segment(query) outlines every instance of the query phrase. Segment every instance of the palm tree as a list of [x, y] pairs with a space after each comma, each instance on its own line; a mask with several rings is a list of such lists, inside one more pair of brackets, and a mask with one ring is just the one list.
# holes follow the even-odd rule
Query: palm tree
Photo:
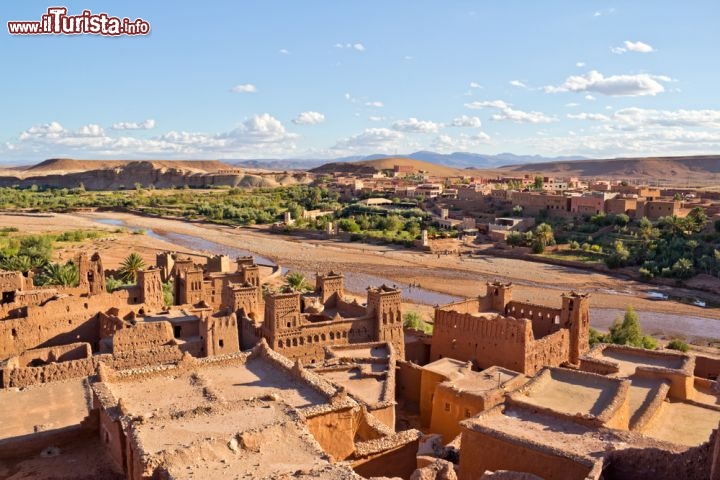
[[535, 253], [541, 253], [544, 251], [546, 246], [551, 245], [555, 243], [553, 231], [552, 226], [546, 223], [541, 223], [536, 229], [533, 244], [532, 246]]
[[71, 260], [64, 265], [57, 263], [50, 263], [46, 265], [40, 275], [39, 274], [38, 284], [42, 284], [66, 286], [76, 286], [79, 281], [79, 274], [77, 266]]
[[121, 264], [118, 274], [123, 281], [131, 283], [135, 283], [137, 278], [137, 272], [142, 269], [144, 269], [146, 265], [139, 253], [133, 252], [126, 257]]
[[286, 284], [292, 288], [299, 291], [305, 291], [310, 290], [310, 286], [307, 281], [303, 274], [299, 272], [292, 272], [286, 275]]

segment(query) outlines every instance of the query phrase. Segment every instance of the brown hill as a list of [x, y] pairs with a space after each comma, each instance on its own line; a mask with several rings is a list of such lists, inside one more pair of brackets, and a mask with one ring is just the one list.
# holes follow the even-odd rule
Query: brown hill
[[172, 168], [180, 170], [186, 170], [209, 173], [232, 168], [232, 166], [216, 160], [200, 160], [196, 161], [174, 160], [155, 160], [149, 161], [139, 160], [135, 161], [131, 160], [79, 160], [68, 158], [56, 158], [46, 160], [38, 164], [31, 166], [25, 170], [25, 175], [35, 175], [39, 174], [81, 172], [96, 170], [100, 170], [129, 167], [141, 164], [149, 165], [153, 168]]
[[597, 160], [584, 160], [549, 162], [507, 166], [495, 170], [506, 174], [515, 173], [540, 173], [554, 175], [588, 177], [600, 177], [621, 179], [662, 180], [677, 184], [691, 183], [701, 185], [713, 183], [717, 184], [720, 179], [720, 155], [707, 155], [705, 156], [666, 157], [621, 158]]
[[353, 162], [338, 162], [325, 164], [309, 171], [316, 173], [324, 173], [341, 172], [357, 174], [364, 173], [371, 173], [386, 170], [392, 170], [395, 165], [411, 166], [417, 171], [424, 171], [438, 177], [445, 177], [467, 175], [465, 170], [440, 165], [406, 157], [391, 157], [386, 158]]

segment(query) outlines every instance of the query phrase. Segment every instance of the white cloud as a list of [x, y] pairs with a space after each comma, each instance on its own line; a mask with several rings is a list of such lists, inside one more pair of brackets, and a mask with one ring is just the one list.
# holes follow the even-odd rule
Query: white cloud
[[655, 51], [653, 47], [646, 43], [639, 41], [635, 42], [624, 40], [624, 46], [618, 47], [611, 47], [611, 52], [615, 54], [621, 54], [625, 53], [629, 51], [639, 53], [650, 53]]
[[493, 101], [477, 101], [465, 104], [465, 108], [475, 109], [493, 108], [499, 110], [499, 113], [492, 115], [491, 119], [495, 121], [512, 121], [518, 123], [549, 123], [557, 121], [557, 118], [548, 116], [541, 112], [533, 111], [527, 112], [513, 109], [509, 104], [501, 100]]
[[595, 101], [596, 99], [593, 95], [587, 94], [584, 98], [589, 101]]
[[483, 86], [476, 82], [470, 82], [469, 87], [473, 89], [482, 89], [483, 87]]
[[628, 75], [615, 75], [606, 77], [600, 72], [594, 70], [582, 75], [574, 75], [569, 77], [561, 84], [557, 86], [546, 86], [543, 90], [547, 93], [572, 92], [590, 92], [613, 96], [635, 96], [654, 95], [664, 92], [665, 88], [660, 82], [672, 81], [669, 77], [661, 75], [640, 74]]
[[411, 133], [435, 133], [444, 126], [442, 124], [430, 121], [423, 121], [413, 117], [406, 120], [398, 120], [391, 125], [392, 130]]
[[565, 106], [571, 108], [580, 106], [579, 105], [579, 104], [574, 102], [568, 102], [570, 103], [566, 103]]
[[462, 134], [455, 137], [442, 134], [437, 136], [431, 145], [432, 150], [442, 153], [449, 153], [461, 151], [467, 152], [488, 144], [491, 143], [491, 137], [484, 132], [480, 132], [472, 135]]
[[682, 109], [673, 111], [667, 110], [645, 109], [632, 107], [615, 111], [612, 118], [627, 125], [631, 125], [640, 127], [652, 125], [666, 127], [701, 127], [720, 128], [720, 110], [712, 110], [708, 109], [698, 110], [688, 110]]
[[611, 121], [609, 117], [603, 114], [589, 113], [583, 113], [585, 112], [577, 114], [567, 114], [567, 118], [571, 119], [582, 120], [607, 121]]
[[292, 120], [293, 123], [302, 125], [315, 124], [319, 124], [324, 122], [325, 118], [324, 114], [318, 112], [312, 111], [307, 111], [305, 112], [301, 112], [296, 118]]
[[512, 86], [520, 88], [527, 88], [526, 84], [519, 80], [512, 80], [508, 83]]
[[391, 151], [398, 147], [400, 141], [404, 139], [404, 134], [387, 128], [368, 128], [362, 132], [340, 140], [332, 147], [335, 150], [362, 151], [372, 150], [375, 151]]
[[290, 55], [290, 51], [284, 48], [283, 48], [279, 50], [279, 53], [285, 55]]
[[238, 84], [232, 88], [232, 92], [237, 93], [256, 93], [257, 89], [255, 85], [251, 84]]
[[581, 61], [577, 62], [576, 62], [575, 66], [579, 68], [585, 67], [586, 63], [584, 62], [579, 62]]
[[336, 48], [343, 49], [347, 49], [359, 51], [365, 51], [365, 47], [364, 44], [357, 42], [359, 43], [337, 43], [333, 46]]
[[365, 103], [365, 106], [369, 107], [373, 107], [378, 108], [384, 107], [384, 103], [380, 101], [369, 101]]
[[402, 58], [406, 61], [410, 61], [414, 59], [414, 57], [409, 55], [406, 55]]
[[288, 132], [280, 121], [266, 113], [252, 117], [230, 131], [218, 133], [208, 133], [173, 131], [150, 138], [137, 138], [124, 133], [119, 136], [109, 134], [98, 125], [92, 124], [86, 125], [74, 130], [67, 129], [57, 122], [32, 126], [21, 133], [13, 144], [13, 149], [21, 153], [39, 155], [79, 155], [117, 158], [119, 156], [128, 158], [157, 156], [175, 158], [186, 158], [190, 156], [203, 155], [236, 158], [238, 154], [267, 155], [276, 155], [289, 154], [295, 151], [295, 141], [299, 136]]
[[381, 116], [370, 116], [369, 115], [368, 120], [374, 122], [379, 122], [385, 120], [385, 117]]
[[457, 127], [467, 127], [480, 128], [482, 125], [480, 118], [475, 116], [462, 115], [453, 119], [450, 126]]
[[113, 124], [111, 128], [114, 130], [134, 130], [151, 129], [155, 128], [156, 124], [155, 119], [148, 119], [140, 123], [134, 122], [120, 122]]

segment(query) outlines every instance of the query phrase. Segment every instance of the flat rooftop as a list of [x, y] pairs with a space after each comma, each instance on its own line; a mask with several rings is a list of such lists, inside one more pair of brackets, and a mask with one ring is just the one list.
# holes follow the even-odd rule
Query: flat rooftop
[[[462, 422], [468, 429], [493, 432], [519, 440], [545, 447], [552, 447], [567, 453], [590, 458], [601, 458], [611, 448], [616, 449], [626, 447], [638, 448], [651, 447], [659, 447], [658, 442], [633, 432], [607, 429], [594, 429], [566, 419], [534, 412], [529, 409], [509, 406], [494, 408], [477, 416]], [[674, 451], [680, 451], [685, 449], [674, 445], [663, 444], [662, 448]]]
[[111, 460], [104, 445], [98, 439], [97, 433], [86, 438], [82, 438], [61, 445], [59, 455], [41, 455], [39, 446], [37, 455], [24, 455], [18, 458], [0, 459], [0, 478], [43, 480], [71, 480], [86, 479], [123, 480], [127, 477], [120, 471], [115, 471]]
[[386, 343], [380, 343], [382, 344], [366, 345], [360, 345], [336, 346], [330, 347], [331, 351], [337, 356], [347, 358], [355, 358], [359, 359], [366, 358], [376, 358], [389, 359], [390, 353]]
[[597, 416], [608, 406], [616, 394], [620, 386], [618, 381], [596, 375], [585, 374], [561, 369], [549, 369], [540, 373], [524, 392], [516, 394], [523, 402], [571, 415], [580, 414], [589, 414]]
[[87, 382], [83, 379], [72, 379], [64, 381], [43, 384], [22, 389], [0, 389], [0, 440], [13, 437], [34, 433], [36, 425], [39, 430], [53, 430], [78, 425], [89, 413], [92, 398]]
[[209, 397], [220, 398], [227, 401], [243, 400], [272, 394], [276, 394], [292, 407], [301, 408], [327, 403], [327, 399], [307, 384], [294, 378], [286, 371], [261, 358], [252, 357], [243, 365], [208, 365], [191, 372], [109, 383], [108, 387], [116, 398], [122, 398], [127, 408], [134, 414], [141, 414], [154, 410], [179, 410], [201, 406], [210, 403]]
[[345, 369], [335, 369], [316, 372], [329, 381], [345, 387], [347, 391], [368, 405], [374, 405], [384, 401], [384, 393], [386, 389], [387, 376], [377, 377], [368, 377], [362, 375], [362, 368], [369, 368], [373, 370], [377, 373], [387, 372], [387, 366], [379, 365], [360, 365], [349, 367]]
[[470, 393], [479, 394], [501, 388], [510, 381], [518, 377], [523, 375], [517, 372], [497, 366], [492, 366], [480, 372], [466, 370], [462, 376], [450, 381], [455, 389]]
[[442, 375], [452, 380], [464, 375], [468, 371], [467, 362], [462, 361], [445, 357], [447, 358], [442, 358], [423, 366], [423, 369]]
[[708, 440], [713, 429], [717, 428], [720, 421], [720, 411], [688, 403], [668, 401], [663, 403], [659, 411], [643, 431], [645, 435], [669, 442], [690, 446], [696, 446]]
[[620, 370], [618, 375], [628, 377], [634, 374], [637, 367], [642, 366], [662, 367], [672, 369], [680, 369], [683, 365], [683, 357], [675, 355], [644, 354], [641, 352], [636, 352], [632, 350], [616, 349], [611, 347], [603, 348], [600, 359], [607, 360], [618, 364]]

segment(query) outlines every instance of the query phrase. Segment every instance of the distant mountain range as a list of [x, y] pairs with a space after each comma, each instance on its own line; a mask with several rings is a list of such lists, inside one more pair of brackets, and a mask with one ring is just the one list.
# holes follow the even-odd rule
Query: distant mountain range
[[491, 169], [503, 166], [547, 162], [581, 160], [587, 160], [588, 157], [576, 156], [545, 157], [538, 155], [517, 155], [510, 153], [504, 153], [493, 155], [459, 152], [444, 154], [428, 151], [420, 151], [407, 155], [393, 155], [377, 154], [365, 156], [350, 156], [333, 159], [259, 159], [237, 160], [223, 160], [226, 162], [244, 168], [277, 170], [282, 169], [311, 169], [329, 163], [356, 162], [400, 157], [423, 161], [443, 166], [461, 169], [467, 168], [480, 169]]

